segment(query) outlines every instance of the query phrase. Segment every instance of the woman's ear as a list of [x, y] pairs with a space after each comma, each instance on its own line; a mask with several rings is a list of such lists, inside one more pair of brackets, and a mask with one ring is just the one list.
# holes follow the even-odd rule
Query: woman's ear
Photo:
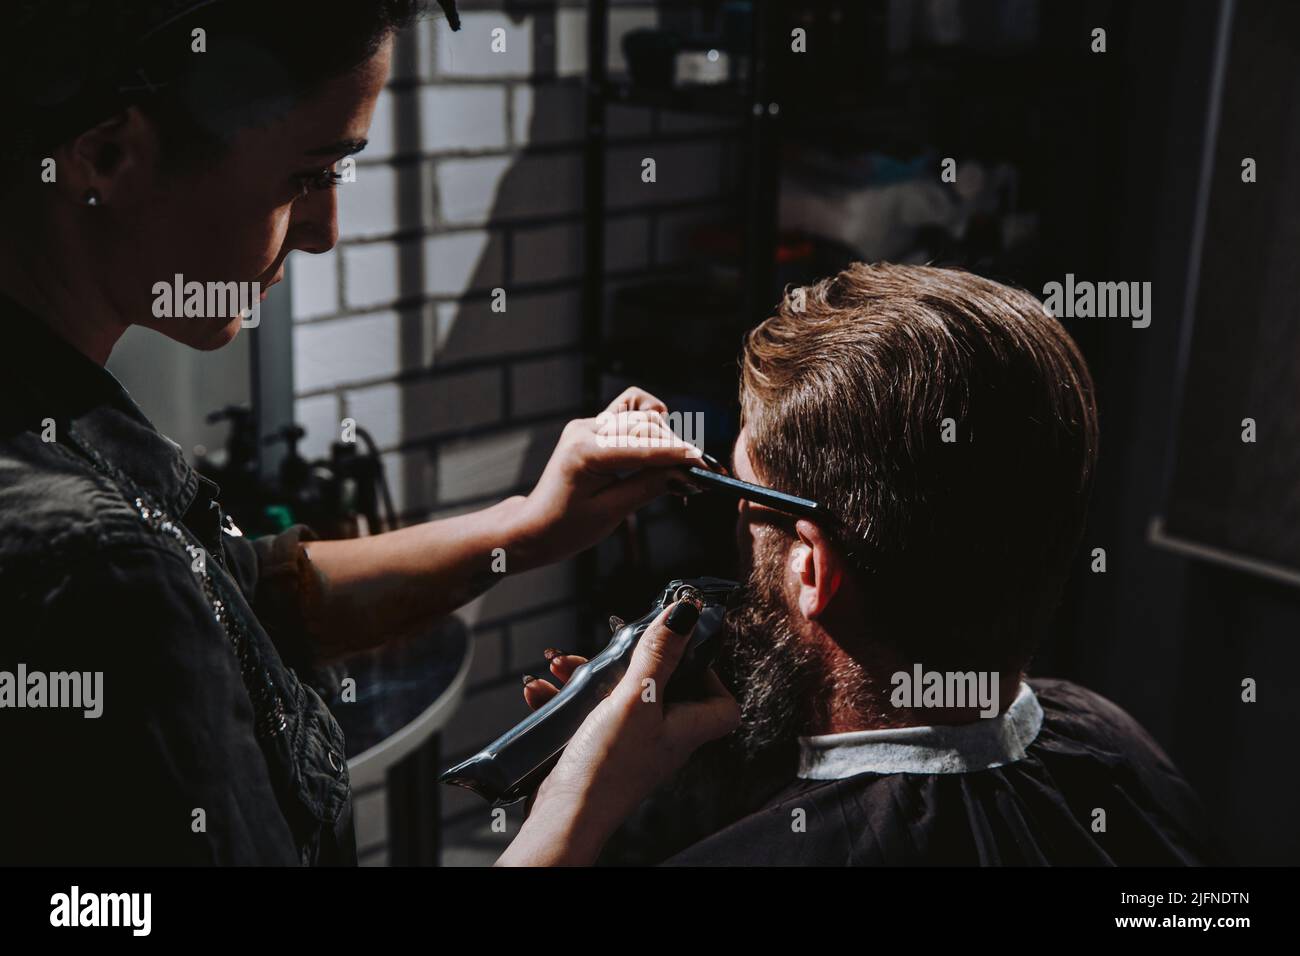
[[84, 132], [58, 148], [54, 154], [58, 182], [72, 201], [82, 204], [91, 196], [95, 197], [95, 204], [121, 204], [132, 200], [156, 167], [159, 154], [159, 142], [155, 124], [136, 107], [131, 107]]
[[798, 539], [791, 551], [790, 566], [798, 587], [797, 604], [802, 616], [812, 622], [822, 617], [831, 601], [839, 591], [844, 581], [844, 570], [841, 558], [834, 550], [829, 537], [813, 522], [799, 519], [795, 527]]

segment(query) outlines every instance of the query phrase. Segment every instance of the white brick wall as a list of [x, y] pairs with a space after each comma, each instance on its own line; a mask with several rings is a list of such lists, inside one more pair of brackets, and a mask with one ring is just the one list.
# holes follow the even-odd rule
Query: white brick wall
[[486, 302], [440, 304], [437, 308], [438, 320], [437, 354], [449, 361], [462, 361], [496, 356], [504, 357], [526, 352], [580, 346], [581, 298], [577, 289], [540, 293], [514, 292], [506, 289], [506, 312], [493, 312]]
[[579, 223], [563, 223], [562, 224], [518, 229], [513, 232], [513, 280], [524, 283], [576, 278], [581, 276], [583, 261], [583, 229]]
[[498, 78], [525, 78], [533, 73], [533, 39], [532, 18], [525, 18], [520, 22], [511, 17], [489, 12], [477, 13], [464, 13], [460, 32], [453, 32], [443, 20], [435, 23], [435, 79]]
[[387, 311], [338, 319], [327, 322], [300, 325], [295, 332], [294, 376], [299, 393], [337, 387], [361, 379], [389, 378], [406, 369], [400, 341], [401, 318], [397, 312]]
[[[586, 11], [576, 0], [503, 12], [487, 0], [472, 0], [463, 12], [464, 30], [453, 35], [439, 18], [419, 26], [399, 42], [392, 85], [380, 97], [355, 181], [339, 186], [340, 244], [322, 257], [295, 253], [290, 262], [298, 419], [307, 430], [303, 454], [325, 456], [346, 413], [378, 441], [397, 506], [408, 520], [458, 513], [531, 488], [568, 417], [581, 413], [582, 390], [583, 160]], [[609, 216], [606, 223], [605, 268], [622, 282], [659, 263], [681, 260], [691, 231], [716, 216], [728, 155], [719, 137], [728, 124], [611, 105], [607, 111]], [[577, 571], [568, 563], [508, 579], [458, 613], [475, 635], [476, 654], [468, 697], [443, 736], [447, 760], [486, 743], [524, 713], [518, 678], [523, 669], [541, 669], [545, 646], [573, 647], [577, 623]], [[622, 72], [621, 34], [657, 21], [652, 5], [621, 0], [611, 9], [610, 71]], [[386, 860], [383, 799], [358, 800], [358, 835], [371, 863]], [[487, 820], [478, 797], [449, 789], [442, 813], [477, 827]], [[649, 154], [658, 162], [658, 183], [640, 183], [640, 160]], [[473, 849], [452, 839], [447, 859], [475, 859]], [[504, 30], [505, 52], [492, 52], [493, 29]], [[494, 289], [505, 290], [505, 311], [493, 311]], [[655, 130], [673, 132], [672, 142], [654, 142]]]
[[403, 442], [494, 423], [500, 420], [503, 411], [502, 392], [502, 372], [498, 368], [467, 371], [402, 384], [394, 383], [359, 389], [348, 393], [350, 415], [369, 430], [377, 444], [385, 448]]
[[497, 287], [502, 283], [504, 268], [502, 254], [504, 241], [499, 234], [477, 230], [433, 235], [423, 239], [422, 257], [426, 280], [423, 292], [433, 295], [460, 295], [475, 289], [488, 289]]
[[583, 139], [585, 102], [581, 88], [575, 84], [562, 85], [516, 85], [513, 90], [512, 107], [512, 136], [515, 147], [560, 143], [577, 143]]
[[362, 308], [396, 300], [400, 293], [399, 256], [403, 246], [395, 243], [377, 243], [361, 246], [346, 246], [342, 248], [343, 267], [348, 307]]
[[[508, 578], [495, 588], [464, 607], [458, 615], [471, 626], [478, 628], [492, 626], [505, 619], [516, 618], [521, 614], [572, 600], [577, 594], [577, 572], [574, 562], [568, 561]], [[503, 671], [495, 676], [514, 676]]]
[[306, 435], [298, 448], [303, 457], [312, 458], [327, 456], [330, 443], [339, 437], [339, 423], [343, 416], [338, 412], [340, 399], [338, 395], [326, 394], [298, 400], [295, 404], [296, 420], [306, 429]]
[[582, 208], [582, 162], [580, 152], [561, 154], [540, 154], [443, 160], [437, 164], [436, 181], [443, 221], [449, 224], [482, 223], [491, 218], [498, 220], [576, 213]]
[[419, 92], [419, 111], [426, 151], [463, 152], [479, 150], [498, 150], [506, 147], [507, 112], [506, 108], [507, 88], [499, 84], [464, 85], [424, 87]]
[[526, 482], [530, 476], [525, 470], [536, 436], [530, 431], [521, 429], [446, 443], [439, 447], [437, 462], [438, 472], [437, 501], [453, 501], [487, 495], [505, 495]]
[[[338, 190], [340, 237], [348, 239], [363, 237], [391, 235], [399, 230], [399, 182], [419, 175], [419, 168], [407, 166], [400, 169], [383, 165], [369, 165], [359, 168], [356, 181]], [[410, 189], [410, 183], [402, 182], [402, 189]]]
[[388, 89], [382, 92], [378, 98], [367, 138], [368, 144], [364, 153], [365, 161], [372, 162], [392, 158], [397, 148], [396, 126], [398, 113], [405, 115], [415, 94], [411, 91], [400, 91]]
[[566, 77], [575, 77], [583, 75], [586, 69], [586, 15], [584, 11], [563, 9], [557, 12], [555, 20], [556, 60], [556, 74]]
[[578, 356], [565, 355], [552, 358], [537, 359], [516, 363], [510, 367], [512, 409], [518, 416], [527, 417], [554, 412], [564, 412], [576, 409], [581, 401], [582, 363]]
[[339, 279], [338, 252], [336, 248], [327, 253], [312, 255], [296, 252], [291, 255], [287, 271], [291, 292], [291, 309], [295, 319], [313, 318], [337, 312], [339, 307]]
[[508, 155], [465, 159], [451, 159], [438, 162], [435, 177], [440, 200], [441, 219], [448, 224], [482, 223], [487, 221], [499, 201], [498, 197], [507, 176], [514, 169], [516, 160]]

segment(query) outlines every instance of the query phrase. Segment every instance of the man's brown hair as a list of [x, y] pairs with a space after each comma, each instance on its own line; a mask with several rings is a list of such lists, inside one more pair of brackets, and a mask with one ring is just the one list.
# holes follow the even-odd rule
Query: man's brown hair
[[865, 638], [896, 648], [904, 660], [936, 668], [1020, 670], [1056, 607], [1083, 529], [1099, 439], [1092, 381], [1082, 356], [1065, 331], [1033, 295], [956, 269], [858, 263], [807, 288], [788, 290], [777, 312], [746, 335], [741, 361], [741, 401], [751, 463], [765, 483], [824, 502], [836, 520], [833, 530], [868, 601]]

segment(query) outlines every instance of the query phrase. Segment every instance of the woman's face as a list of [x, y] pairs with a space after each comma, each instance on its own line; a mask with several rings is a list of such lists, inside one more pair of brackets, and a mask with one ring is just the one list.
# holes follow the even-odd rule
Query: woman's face
[[218, 315], [158, 317], [156, 284], [175, 285], [178, 273], [185, 283], [259, 282], [262, 294], [283, 277], [284, 260], [295, 248], [317, 254], [331, 249], [338, 239], [336, 191], [328, 185], [333, 165], [364, 145], [377, 98], [390, 73], [391, 38], [371, 58], [346, 75], [331, 80], [314, 95], [265, 125], [241, 129], [219, 159], [190, 170], [169, 173], [159, 159], [156, 130], [134, 109], [115, 133], [123, 139], [117, 154], [133, 161], [120, 164], [100, 207], [87, 210], [102, 258], [100, 285], [107, 288], [118, 315], [199, 349], [217, 349], [232, 340], [242, 325], [237, 304]]

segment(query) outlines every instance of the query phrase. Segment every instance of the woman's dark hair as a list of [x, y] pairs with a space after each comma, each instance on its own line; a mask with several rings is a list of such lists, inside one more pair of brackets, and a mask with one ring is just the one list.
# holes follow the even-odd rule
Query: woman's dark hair
[[[128, 106], [137, 105], [159, 124], [166, 162], [182, 164], [219, 154], [228, 137], [241, 127], [274, 117], [331, 79], [367, 60], [389, 34], [407, 25], [423, 11], [419, 0], [54, 0], [28, 0], [9, 13], [0, 47], [0, 71], [7, 77], [3, 88], [16, 94], [16, 130], [6, 130], [5, 171], [34, 160]], [[460, 25], [453, 0], [439, 0], [454, 30]], [[195, 30], [202, 30], [202, 52], [198, 51]]]

